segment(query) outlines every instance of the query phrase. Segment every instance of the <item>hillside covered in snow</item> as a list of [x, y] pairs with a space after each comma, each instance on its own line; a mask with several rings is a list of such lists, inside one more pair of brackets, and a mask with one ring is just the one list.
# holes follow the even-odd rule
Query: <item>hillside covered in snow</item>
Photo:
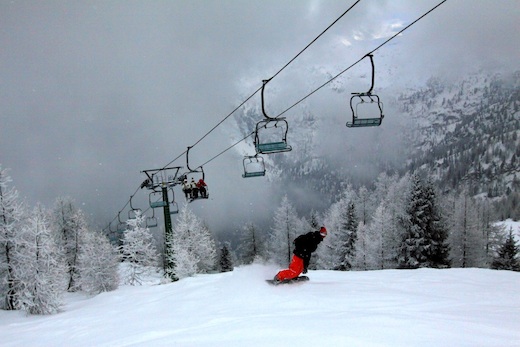
[[265, 283], [278, 269], [273, 266], [255, 264], [241, 267], [227, 273], [198, 275], [172, 283], [159, 285], [160, 279], [152, 279], [142, 286], [123, 286], [116, 290], [89, 298], [80, 293], [68, 294], [66, 305], [61, 313], [48, 316], [26, 316], [22, 311], [0, 311], [0, 333], [3, 346], [196, 346], [392, 346], [406, 346], [511, 347], [520, 345], [520, 274], [515, 272], [478, 269], [433, 269], [366, 271], [361, 272], [309, 271], [310, 281], [296, 284], [273, 286]]

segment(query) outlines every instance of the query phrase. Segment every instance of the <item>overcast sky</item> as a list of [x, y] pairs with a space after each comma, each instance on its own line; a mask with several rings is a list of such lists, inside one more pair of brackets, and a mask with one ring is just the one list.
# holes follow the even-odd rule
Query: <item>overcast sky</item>
[[[272, 76], [355, 1], [314, 0], [210, 1], [14, 1], [0, 0], [0, 166], [10, 169], [14, 185], [32, 206], [39, 201], [50, 208], [57, 196], [71, 196], [91, 218], [102, 224], [116, 215], [145, 177], [140, 171], [164, 166], [199, 139], [261, 85], [261, 80]], [[520, 0], [449, 0], [440, 7], [376, 53], [377, 67], [387, 73], [381, 87], [397, 84], [413, 87], [432, 75], [459, 76], [479, 68], [491, 71], [519, 70], [520, 44], [519, 28]], [[291, 78], [306, 81], [321, 77], [311, 72], [322, 69], [341, 71], [439, 2], [428, 0], [363, 0], [269, 85], [288, 106], [309, 91], [309, 86], [292, 88], [286, 82]], [[211, 206], [201, 206], [225, 216], [244, 206], [250, 206], [248, 214], [255, 215], [255, 210], [269, 208], [262, 191], [266, 181], [244, 182], [241, 176], [241, 156], [232, 150], [204, 167], [212, 195]], [[234, 125], [227, 120], [193, 149], [190, 165], [201, 164], [231, 144], [226, 127]], [[143, 205], [148, 193], [142, 190], [134, 203]], [[184, 157], [174, 165], [185, 165]], [[353, 75], [364, 73], [361, 66]]]

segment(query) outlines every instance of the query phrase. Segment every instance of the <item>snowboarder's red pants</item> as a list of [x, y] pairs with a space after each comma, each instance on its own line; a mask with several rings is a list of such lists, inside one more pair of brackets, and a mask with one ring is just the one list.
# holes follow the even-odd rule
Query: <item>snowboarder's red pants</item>
[[293, 257], [288, 269], [282, 270], [278, 272], [277, 276], [278, 280], [282, 281], [285, 280], [295, 278], [300, 274], [301, 274], [304, 268], [304, 263], [303, 259], [295, 255], [293, 255]]

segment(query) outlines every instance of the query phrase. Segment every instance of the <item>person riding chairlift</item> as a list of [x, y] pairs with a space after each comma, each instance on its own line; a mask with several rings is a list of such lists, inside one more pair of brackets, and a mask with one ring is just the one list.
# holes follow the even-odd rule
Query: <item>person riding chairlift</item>
[[196, 185], [200, 193], [202, 198], [207, 198], [207, 188], [206, 190], [207, 185], [201, 177], [197, 183]]
[[195, 178], [192, 178], [190, 183], [191, 191], [191, 198], [193, 199], [197, 199], [198, 197], [198, 188], [196, 183], [194, 179]]

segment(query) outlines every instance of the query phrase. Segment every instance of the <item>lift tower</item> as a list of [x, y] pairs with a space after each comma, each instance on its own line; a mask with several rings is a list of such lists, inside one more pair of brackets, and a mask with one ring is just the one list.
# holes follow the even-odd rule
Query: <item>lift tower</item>
[[179, 167], [167, 167], [159, 169], [151, 169], [142, 171], [147, 175], [147, 179], [140, 185], [141, 189], [147, 187], [150, 191], [150, 208], [157, 208], [162, 207], [164, 212], [165, 234], [165, 262], [164, 266], [165, 270], [165, 275], [173, 281], [179, 280], [174, 271], [175, 264], [173, 258], [173, 231], [171, 219], [170, 203], [175, 203], [175, 201], [169, 201], [168, 191], [174, 192], [172, 188], [176, 185], [181, 183], [181, 180], [178, 176], [178, 172], [183, 167], [177, 166]]

